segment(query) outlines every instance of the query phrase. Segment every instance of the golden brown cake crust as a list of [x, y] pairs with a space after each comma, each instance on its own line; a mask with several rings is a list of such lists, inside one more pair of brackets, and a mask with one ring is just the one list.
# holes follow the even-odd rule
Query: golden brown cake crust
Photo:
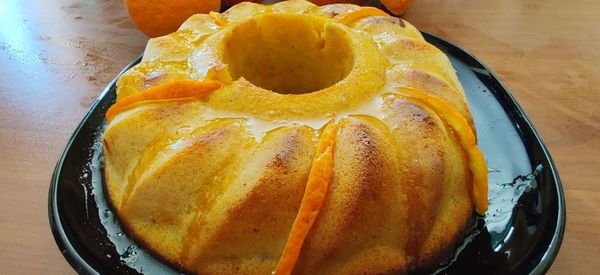
[[[175, 33], [149, 40], [142, 62], [125, 73], [118, 81], [118, 101], [129, 103], [113, 111], [103, 139], [105, 159], [105, 188], [111, 204], [128, 233], [151, 252], [179, 269], [198, 274], [265, 274], [277, 270], [282, 274], [403, 273], [431, 268], [449, 255], [471, 226], [477, 198], [481, 199], [482, 159], [474, 139], [473, 121], [460, 84], [447, 57], [439, 50], [426, 42], [418, 31], [407, 22], [372, 9], [348, 4], [336, 4], [319, 7], [302, 0], [290, 0], [269, 6], [243, 2], [222, 13], [193, 15]], [[182, 80], [219, 82], [219, 87], [199, 95], [194, 92], [194, 86], [179, 85], [184, 92], [170, 92], [167, 84]], [[335, 132], [324, 138], [325, 125], [333, 125]], [[162, 96], [147, 97], [150, 86]], [[324, 149], [331, 161], [321, 161]]]

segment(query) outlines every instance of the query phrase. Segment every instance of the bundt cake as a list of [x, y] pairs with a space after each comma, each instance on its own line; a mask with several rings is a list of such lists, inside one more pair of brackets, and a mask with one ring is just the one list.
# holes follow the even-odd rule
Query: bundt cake
[[189, 18], [176, 33], [149, 40], [142, 62], [123, 74], [118, 81], [117, 101], [106, 113], [108, 124], [102, 140], [105, 159], [105, 186], [111, 204], [129, 234], [156, 255], [183, 271], [204, 274], [293, 274], [404, 273], [429, 267], [444, 258], [471, 227], [474, 213], [485, 213], [487, 206], [487, 171], [483, 157], [477, 146], [472, 118], [461, 86], [446, 55], [425, 41], [413, 26], [376, 8], [342, 4], [317, 6], [302, 0], [292, 0], [271, 5], [243, 2], [222, 13], [198, 14]]

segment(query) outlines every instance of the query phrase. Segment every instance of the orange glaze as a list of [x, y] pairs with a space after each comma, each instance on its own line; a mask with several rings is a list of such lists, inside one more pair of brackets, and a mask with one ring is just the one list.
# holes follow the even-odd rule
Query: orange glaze
[[299, 211], [295, 219], [287, 242], [281, 257], [276, 268], [275, 274], [279, 274], [284, 275], [291, 274], [298, 259], [303, 243], [316, 219], [323, 204], [330, 184], [333, 177], [333, 153], [337, 128], [333, 123], [329, 123], [325, 128], [321, 134], [317, 146], [313, 163], [308, 178], [304, 195], [300, 207]]
[[476, 137], [473, 130], [464, 116], [459, 113], [455, 108], [442, 99], [417, 89], [407, 88], [401, 88], [396, 91], [401, 95], [410, 98], [422, 104], [431, 109], [440, 116], [446, 126], [450, 128], [457, 136], [462, 147], [466, 152], [469, 160], [468, 163], [473, 176], [473, 195], [477, 213], [484, 215], [488, 208], [488, 177], [486, 164], [482, 153], [477, 144]]
[[106, 118], [109, 123], [113, 118], [120, 113], [128, 109], [137, 103], [148, 101], [189, 98], [199, 96], [204, 96], [215, 90], [220, 88], [223, 84], [219, 81], [204, 81], [182, 80], [175, 80], [139, 92], [126, 97], [112, 105], [106, 112]]

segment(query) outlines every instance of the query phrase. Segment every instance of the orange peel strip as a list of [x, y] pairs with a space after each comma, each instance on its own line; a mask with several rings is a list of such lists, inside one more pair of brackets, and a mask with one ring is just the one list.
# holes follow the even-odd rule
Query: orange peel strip
[[337, 22], [345, 25], [349, 25], [354, 22], [365, 17], [374, 16], [391, 16], [383, 11], [377, 8], [373, 7], [360, 7], [350, 11], [339, 16], [336, 20]]
[[440, 116], [444, 123], [452, 129], [457, 136], [462, 147], [466, 151], [468, 159], [468, 164], [473, 176], [473, 195], [477, 213], [484, 215], [488, 208], [488, 175], [485, 160], [481, 151], [477, 145], [476, 137], [466, 118], [457, 110], [451, 105], [442, 99], [417, 89], [407, 88], [400, 88], [397, 92], [401, 95], [413, 99], [431, 109]]
[[109, 123], [115, 116], [140, 102], [173, 99], [179, 99], [200, 96], [204, 96], [221, 87], [222, 83], [223, 82], [210, 80], [205, 81], [183, 80], [174, 80], [142, 91], [128, 96], [118, 101], [109, 108], [106, 113], [106, 118]]
[[333, 177], [333, 152], [335, 144], [335, 139], [337, 132], [337, 128], [333, 123], [329, 123], [322, 132], [317, 146], [313, 163], [308, 178], [304, 195], [300, 207], [299, 211], [293, 224], [292, 228], [282, 255], [275, 270], [275, 274], [282, 275], [291, 274], [299, 257], [302, 246], [324, 203], [326, 195]]

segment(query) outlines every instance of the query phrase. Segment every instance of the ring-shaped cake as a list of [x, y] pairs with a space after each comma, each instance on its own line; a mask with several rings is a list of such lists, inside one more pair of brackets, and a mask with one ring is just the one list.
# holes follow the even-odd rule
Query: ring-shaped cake
[[184, 271], [203, 274], [232, 273], [257, 274], [401, 273], [426, 269], [443, 260], [470, 229], [475, 212], [482, 214], [487, 210], [487, 172], [483, 156], [477, 146], [473, 122], [462, 88], [446, 55], [428, 43], [412, 25], [377, 9], [346, 4], [317, 6], [302, 0], [292, 0], [270, 5], [243, 2], [222, 13], [198, 14], [189, 18], [176, 33], [149, 40], [142, 62], [120, 76], [116, 103], [107, 111], [108, 126], [103, 137], [105, 164], [105, 185], [112, 205], [129, 234], [155, 254]]

